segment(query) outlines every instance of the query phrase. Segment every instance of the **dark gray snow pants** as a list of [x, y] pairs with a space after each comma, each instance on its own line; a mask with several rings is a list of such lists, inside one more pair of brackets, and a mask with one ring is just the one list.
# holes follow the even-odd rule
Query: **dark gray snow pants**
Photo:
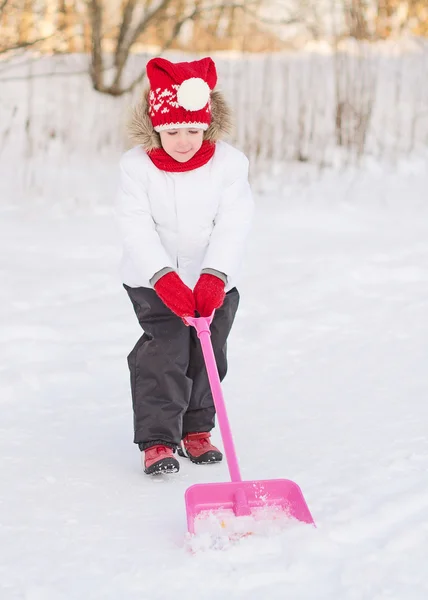
[[[124, 285], [132, 302], [136, 315], [144, 333], [128, 356], [134, 417], [134, 442], [143, 450], [158, 442], [174, 449], [188, 432], [209, 432], [215, 425], [215, 410], [204, 363], [200, 342], [193, 327], [188, 327], [162, 302], [153, 289], [143, 287], [133, 288]], [[222, 307], [216, 311], [211, 328], [211, 338], [221, 381], [225, 377], [227, 370], [227, 340], [239, 303], [239, 292], [234, 288], [227, 293]]]

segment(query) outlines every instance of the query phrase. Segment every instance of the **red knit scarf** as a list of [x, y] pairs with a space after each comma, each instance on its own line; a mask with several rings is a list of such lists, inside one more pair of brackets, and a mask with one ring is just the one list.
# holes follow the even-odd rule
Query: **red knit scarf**
[[162, 148], [155, 149], [147, 153], [149, 157], [158, 169], [170, 172], [184, 172], [199, 168], [205, 165], [213, 157], [215, 150], [215, 144], [205, 140], [196, 154], [186, 162], [182, 163], [177, 161], [173, 158]]

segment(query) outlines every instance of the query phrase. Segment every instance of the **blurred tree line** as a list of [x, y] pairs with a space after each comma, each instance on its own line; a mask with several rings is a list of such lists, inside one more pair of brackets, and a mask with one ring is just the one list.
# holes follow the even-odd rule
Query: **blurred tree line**
[[31, 49], [41, 53], [87, 53], [91, 58], [90, 72], [94, 89], [113, 95], [121, 95], [132, 90], [144, 78], [144, 71], [125, 86], [122, 82], [129, 54], [143, 50], [159, 53], [169, 49], [197, 52], [224, 51], [255, 52], [269, 52], [299, 47], [311, 40], [327, 40], [334, 43], [342, 39], [351, 38], [373, 42], [405, 35], [428, 36], [428, 0], [146, 0], [0, 0], [0, 60]]

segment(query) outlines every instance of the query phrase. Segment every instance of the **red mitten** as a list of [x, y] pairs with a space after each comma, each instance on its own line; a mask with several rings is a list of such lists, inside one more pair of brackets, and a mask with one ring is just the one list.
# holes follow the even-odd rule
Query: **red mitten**
[[199, 278], [193, 292], [195, 300], [196, 308], [200, 316], [207, 317], [211, 315], [215, 309], [219, 309], [222, 305], [225, 297], [225, 284], [222, 279], [213, 275], [204, 273]]
[[182, 318], [186, 316], [194, 316], [195, 310], [195, 300], [191, 289], [185, 285], [177, 273], [172, 271], [167, 273], [158, 280], [154, 286], [155, 291], [167, 307], [178, 316]]

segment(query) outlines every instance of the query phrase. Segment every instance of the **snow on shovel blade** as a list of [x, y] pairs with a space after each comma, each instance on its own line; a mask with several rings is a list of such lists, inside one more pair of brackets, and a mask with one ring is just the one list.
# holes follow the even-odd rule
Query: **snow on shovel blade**
[[195, 484], [186, 490], [185, 499], [187, 515], [188, 530], [190, 534], [195, 534], [195, 521], [203, 512], [213, 514], [224, 511], [233, 512], [236, 517], [250, 517], [255, 509], [276, 508], [285, 515], [306, 523], [314, 523], [299, 486], [293, 482], [285, 479], [250, 481], [242, 481], [236, 453], [223, 395], [215, 357], [210, 337], [210, 325], [214, 316], [214, 312], [210, 317], [186, 318], [188, 324], [195, 327], [200, 341], [224, 447], [229, 471], [232, 482], [222, 483]]
[[310, 524], [315, 524], [299, 486], [295, 483], [286, 479], [248, 481], [201, 484], [195, 484], [186, 490], [185, 496], [188, 530], [191, 534], [195, 534], [195, 520], [203, 513], [220, 513], [226, 510], [233, 511], [234, 516], [250, 516], [253, 509], [268, 508], [274, 508], [288, 517]]

